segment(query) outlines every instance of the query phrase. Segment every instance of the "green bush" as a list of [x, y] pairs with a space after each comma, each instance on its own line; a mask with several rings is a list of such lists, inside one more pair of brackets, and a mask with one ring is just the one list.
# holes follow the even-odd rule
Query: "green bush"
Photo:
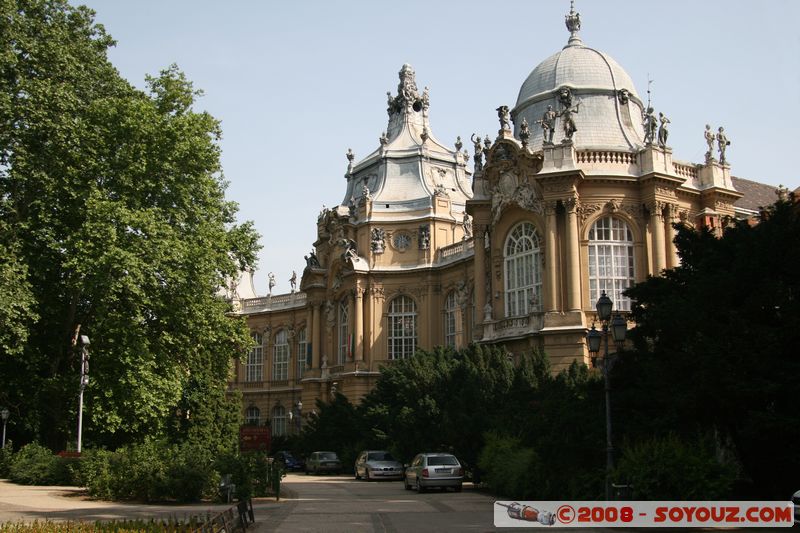
[[48, 449], [36, 443], [30, 443], [21, 448], [17, 453], [12, 456], [11, 463], [9, 470], [9, 478], [16, 483], [28, 485], [44, 485], [51, 484], [57, 467], [57, 457]]
[[114, 493], [112, 487], [111, 463], [114, 453], [106, 450], [98, 449], [84, 451], [80, 467], [79, 477], [81, 485], [86, 487], [93, 497], [104, 499], [114, 499]]
[[486, 443], [479, 456], [478, 465], [483, 473], [482, 481], [486, 483], [495, 493], [517, 499], [529, 499], [534, 496], [540, 464], [539, 458], [535, 451], [531, 448], [524, 447], [518, 439], [494, 433], [488, 433], [485, 437]]
[[7, 478], [9, 474], [11, 463], [13, 456], [13, 445], [10, 440], [6, 442], [6, 446], [0, 449], [0, 478]]
[[616, 483], [631, 484], [633, 498], [639, 500], [708, 500], [723, 499], [729, 496], [736, 476], [737, 468], [733, 464], [719, 460], [714, 440], [709, 437], [701, 437], [689, 440], [685, 440], [671, 433], [665, 437], [658, 437], [625, 446], [614, 475]]
[[145, 501], [172, 501], [189, 502], [217, 498], [220, 476], [216, 470], [210, 452], [201, 447], [188, 444], [179, 446], [157, 441], [149, 441], [144, 443], [121, 448], [115, 452], [93, 450], [86, 453], [81, 464], [80, 475], [81, 479], [92, 495], [100, 498]]

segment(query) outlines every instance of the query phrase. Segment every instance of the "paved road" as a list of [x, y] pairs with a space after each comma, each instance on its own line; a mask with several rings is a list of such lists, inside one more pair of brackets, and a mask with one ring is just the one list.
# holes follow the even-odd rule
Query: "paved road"
[[[231, 506], [220, 504], [216, 505], [204, 504], [182, 505], [145, 505], [134, 503], [123, 503], [92, 500], [88, 498], [84, 489], [73, 487], [41, 486], [21, 486], [0, 479], [0, 524], [7, 522], [42, 520], [79, 520], [88, 521], [163, 518], [167, 519], [171, 517], [182, 519], [193, 516], [201, 516], [214, 515]], [[257, 518], [268, 516], [271, 509], [282, 505], [273, 501], [254, 501], [254, 508]]]
[[[302, 532], [372, 532], [389, 533], [398, 532], [501, 531], [493, 526], [493, 497], [474, 490], [470, 484], [465, 484], [462, 493], [431, 491], [421, 494], [404, 490], [402, 482], [396, 481], [367, 482], [341, 476], [309, 476], [290, 473], [284, 481], [285, 487], [289, 489], [291, 497], [261, 516], [259, 531]], [[524, 531], [518, 528], [509, 531]]]

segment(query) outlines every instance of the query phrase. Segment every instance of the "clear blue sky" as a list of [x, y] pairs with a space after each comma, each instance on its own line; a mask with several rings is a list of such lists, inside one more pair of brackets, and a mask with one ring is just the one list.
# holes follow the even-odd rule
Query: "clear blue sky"
[[[400, 66], [408, 61], [416, 70], [418, 87], [430, 86], [432, 132], [443, 142], [452, 143], [458, 134], [465, 140], [474, 132], [494, 134], [498, 128], [495, 109], [502, 104], [514, 106], [521, 83], [538, 63], [565, 46], [568, 36], [563, 17], [569, 10], [568, 0], [446, 1], [291, 1], [87, 0], [117, 44], [109, 56], [125, 78], [142, 88], [144, 77], [176, 63], [205, 95], [197, 105], [222, 121], [223, 172], [230, 183], [227, 196], [240, 204], [240, 219], [254, 221], [263, 238], [255, 287], [260, 294], [266, 292], [266, 272], [276, 272], [276, 293], [288, 292], [292, 269], [302, 274], [304, 259], [316, 237], [316, 218], [321, 206], [342, 202], [345, 188], [346, 152], [351, 146], [358, 160], [375, 149], [386, 124], [386, 91], [396, 91]], [[732, 142], [727, 154], [735, 176], [771, 184], [800, 185], [799, 164], [787, 155], [797, 154], [800, 114], [800, 2], [793, 0], [750, 1], [740, 0], [576, 0], [582, 21], [581, 37], [587, 45], [610, 54], [630, 74], [641, 97], [646, 97], [647, 79], [651, 77], [653, 106], [671, 118], [670, 139], [675, 159], [701, 163], [705, 150], [704, 125], [723, 126]]]

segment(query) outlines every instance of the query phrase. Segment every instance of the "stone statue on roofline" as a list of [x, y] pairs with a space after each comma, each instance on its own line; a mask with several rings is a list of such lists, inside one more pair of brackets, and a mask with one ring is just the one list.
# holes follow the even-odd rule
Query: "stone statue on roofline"
[[500, 123], [501, 128], [501, 132], [510, 130], [510, 118], [509, 109], [507, 105], [502, 105], [496, 109]]
[[719, 158], [720, 164], [727, 164], [726, 155], [726, 149], [731, 143], [724, 132], [724, 128], [720, 126], [716, 135], [716, 139], [718, 144]]
[[543, 131], [543, 143], [548, 144], [553, 144], [553, 140], [555, 128], [555, 122], [558, 115], [553, 109], [552, 105], [548, 105], [546, 110], [543, 114], [541, 119], [537, 122], [541, 127]]
[[658, 126], [658, 122], [654, 114], [654, 110], [652, 107], [648, 107], [643, 116], [644, 142], [646, 146], [652, 144], [656, 137]]
[[667, 125], [671, 122], [664, 114], [660, 112], [659, 117], [660, 125], [658, 131], [658, 144], [663, 148], [667, 146], [668, 130]]
[[291, 292], [295, 292], [296, 291], [297, 283], [297, 275], [295, 271], [293, 269], [292, 274], [292, 275], [289, 280], [291, 288]]
[[714, 151], [715, 134], [711, 129], [710, 125], [706, 124], [704, 133], [704, 137], [706, 141], [707, 145], [707, 150], [705, 154], [705, 159], [707, 163], [714, 161], [713, 153]]
[[273, 288], [275, 287], [276, 283], [276, 281], [275, 276], [273, 272], [269, 272], [268, 277], [268, 282], [269, 294], [272, 295]]

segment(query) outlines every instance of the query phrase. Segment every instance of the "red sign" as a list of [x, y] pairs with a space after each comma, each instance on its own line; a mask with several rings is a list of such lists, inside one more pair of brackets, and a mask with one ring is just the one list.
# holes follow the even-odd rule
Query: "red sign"
[[240, 426], [240, 451], [269, 451], [271, 442], [271, 435], [270, 428], [266, 426]]

